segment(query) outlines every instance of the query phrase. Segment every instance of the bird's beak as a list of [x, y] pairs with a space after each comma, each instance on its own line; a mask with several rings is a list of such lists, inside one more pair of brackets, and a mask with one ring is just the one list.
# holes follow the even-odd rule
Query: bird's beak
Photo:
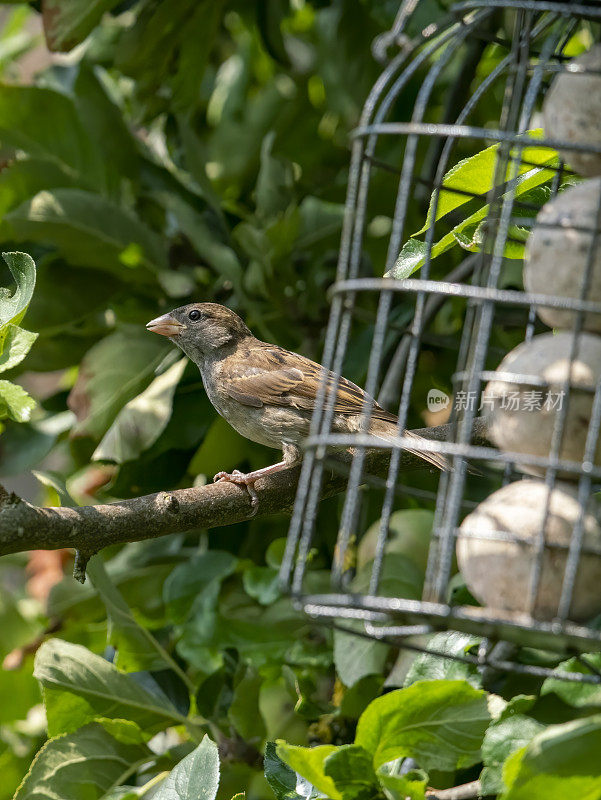
[[177, 335], [186, 327], [180, 323], [170, 314], [165, 314], [148, 322], [146, 326], [147, 330], [165, 336], [169, 337]]

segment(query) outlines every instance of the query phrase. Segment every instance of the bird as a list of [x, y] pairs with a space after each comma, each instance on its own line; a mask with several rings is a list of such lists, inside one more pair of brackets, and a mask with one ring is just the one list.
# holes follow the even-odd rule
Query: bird
[[[301, 442], [309, 433], [312, 412], [316, 405], [319, 388], [325, 376], [327, 386], [337, 388], [331, 430], [335, 433], [349, 433], [365, 431], [365, 403], [371, 405], [371, 416], [367, 432], [385, 440], [398, 437], [397, 416], [385, 410], [361, 388], [345, 378], [327, 370], [307, 357], [257, 339], [239, 316], [226, 306], [208, 301], [181, 306], [148, 322], [146, 326], [149, 331], [169, 338], [198, 366], [207, 396], [218, 413], [241, 435], [253, 441], [282, 451], [282, 460], [272, 465], [246, 473], [236, 470], [230, 473], [220, 471], [213, 477], [215, 482], [231, 482], [245, 487], [249, 494], [253, 513], [258, 509], [258, 496], [253, 485], [257, 480], [298, 464], [302, 459]], [[407, 449], [441, 470], [449, 470], [447, 462], [443, 455]], [[420, 437], [405, 431], [404, 435], [422, 441]]]

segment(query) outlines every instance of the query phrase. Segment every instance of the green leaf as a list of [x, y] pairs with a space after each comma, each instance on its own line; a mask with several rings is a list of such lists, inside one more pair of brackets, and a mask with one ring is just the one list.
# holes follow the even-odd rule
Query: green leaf
[[292, 164], [274, 156], [272, 152], [276, 132], [270, 131], [264, 138], [261, 146], [260, 167], [255, 190], [256, 198], [256, 212], [259, 217], [267, 218], [274, 217], [286, 210], [293, 200], [293, 173]]
[[[473, 194], [484, 198], [495, 184], [499, 144], [495, 144], [461, 161], [449, 170], [444, 176], [435, 213], [434, 212], [434, 194], [430, 202], [425, 224], [412, 236], [417, 236], [425, 232], [433, 223], [449, 213], [473, 200]], [[523, 148], [519, 154], [520, 162], [516, 168], [515, 161], [509, 161], [505, 175], [501, 182], [506, 181], [530, 171], [533, 165], [547, 166], [557, 159], [557, 153], [549, 148], [532, 146]], [[533, 129], [525, 133], [524, 138], [539, 139], [544, 135], [542, 129]], [[519, 156], [516, 151], [515, 158]]]
[[[433, 512], [423, 509], [404, 509], [392, 513], [388, 527], [388, 533], [385, 546], [385, 553], [398, 553], [404, 555], [425, 573], [427, 562], [434, 516]], [[372, 524], [361, 538], [357, 550], [357, 563], [359, 568], [374, 560], [380, 529], [380, 520]]]
[[186, 367], [188, 360], [184, 358], [179, 360], [163, 373], [154, 379], [147, 388], [124, 406], [94, 452], [92, 459], [110, 461], [121, 463], [135, 459], [152, 446], [168, 424], [172, 411], [174, 393]]
[[271, 567], [266, 567], [253, 565], [244, 570], [243, 576], [243, 586], [248, 595], [263, 605], [270, 605], [281, 596], [279, 581], [279, 571]]
[[425, 800], [425, 793], [428, 783], [428, 775], [422, 770], [411, 770], [403, 775], [399, 775], [393, 774], [387, 771], [387, 764], [379, 769], [377, 774], [381, 786], [385, 788], [387, 797], [391, 800]]
[[324, 761], [339, 748], [333, 745], [322, 745], [311, 748], [292, 745], [278, 739], [276, 743], [276, 755], [292, 769], [303, 777], [313, 786], [332, 800], [343, 800], [342, 794], [336, 787], [333, 779], [325, 774]]
[[233, 726], [246, 741], [261, 740], [265, 735], [265, 725], [260, 712], [259, 701], [259, 694], [263, 680], [259, 673], [252, 666], [248, 666], [244, 675], [235, 687], [231, 703], [228, 710], [228, 717]]
[[509, 756], [529, 743], [535, 735], [544, 730], [545, 726], [531, 718], [521, 714], [514, 714], [505, 718], [503, 714], [500, 719], [489, 726], [485, 734], [482, 746], [482, 756], [484, 767], [480, 776], [483, 795], [494, 795], [500, 793], [504, 788], [502, 777], [503, 764]]
[[[541, 689], [541, 695], [555, 694], [568, 705], [578, 708], [590, 706], [601, 705], [601, 685], [589, 683], [562, 680], [561, 677], [550, 677], [545, 680]], [[562, 662], [556, 667], [556, 671], [560, 673], [564, 672], [577, 673], [589, 675], [594, 673], [579, 659], [575, 657]], [[601, 668], [601, 653], [594, 653], [585, 655], [586, 660], [597, 670]]]
[[[334, 630], [334, 661], [337, 673], [343, 684], [349, 689], [368, 675], [376, 675], [382, 673], [390, 648], [387, 644], [365, 637], [339, 630]], [[359, 632], [365, 631], [365, 624], [359, 620], [345, 621], [345, 628], [355, 629]]]
[[276, 746], [276, 742], [267, 742], [265, 747], [264, 758], [264, 769], [265, 777], [277, 800], [302, 800], [312, 792], [310, 788], [307, 794], [300, 795], [297, 791], [298, 782], [296, 773], [277, 755]]
[[[136, 24], [128, 26], [120, 38], [117, 52], [116, 65], [119, 71], [136, 78], [137, 92], [155, 106], [161, 94], [169, 90], [170, 102], [168, 107], [177, 111], [194, 107], [199, 101], [201, 80], [212, 48], [218, 38], [218, 26], [222, 19], [222, 0], [182, 0], [167, 5], [152, 3], [143, 5], [137, 15]], [[191, 75], [195, 76], [195, 80], [189, 80]]]
[[112, 272], [122, 277], [126, 271], [130, 281], [148, 281], [148, 271], [154, 272], [166, 267], [166, 255], [162, 240], [130, 211], [93, 193], [73, 188], [59, 188], [40, 192], [5, 215], [0, 232], [5, 240], [40, 242], [52, 246], [68, 261], [77, 266], [90, 267]]
[[313, 247], [329, 237], [334, 238], [338, 236], [342, 226], [344, 215], [344, 205], [340, 203], [335, 203], [312, 196], [305, 196], [299, 206], [300, 227], [295, 245], [297, 249]]
[[599, 764], [599, 753], [601, 749], [601, 716], [597, 715], [549, 727], [534, 737], [528, 746], [510, 755], [503, 771], [503, 780], [508, 788], [501, 796], [502, 800], [532, 800], [539, 797], [551, 800], [597, 800], [601, 797], [601, 768]]
[[182, 622], [187, 618], [196, 600], [208, 589], [220, 584], [222, 580], [232, 574], [235, 570], [238, 562], [236, 557], [224, 551], [209, 550], [177, 566], [171, 573], [165, 582], [163, 597], [170, 619], [175, 622]]
[[141, 744], [129, 745], [118, 741], [109, 735], [100, 724], [92, 723], [68, 735], [58, 736], [47, 741], [38, 752], [29, 771], [14, 796], [14, 800], [61, 800], [65, 798], [85, 798], [89, 800], [101, 800], [112, 787], [120, 783], [138, 766], [152, 760], [153, 754]]
[[[513, 178], [508, 184], [515, 199], [523, 197], [552, 179], [554, 175], [554, 170], [543, 167], [557, 167], [558, 159], [556, 152], [545, 148], [526, 148], [533, 163], [541, 165], [533, 168], [528, 164], [520, 164], [517, 177]], [[479, 226], [489, 213], [490, 208], [488, 203], [456, 225], [438, 241], [432, 244], [430, 255], [432, 260], [458, 243], [464, 248], [474, 252], [479, 251], [483, 240], [482, 228]], [[427, 252], [426, 243], [411, 237], [404, 245], [394, 266], [385, 276], [400, 279], [408, 277], [425, 263]], [[451, 193], [447, 192], [448, 197], [442, 207], [445, 214], [469, 201], [470, 198], [457, 196], [451, 200]], [[493, 166], [484, 171], [476, 184], [479, 194], [485, 194], [492, 187], [492, 183], [484, 191], [480, 191], [488, 179], [492, 182], [494, 174], [494, 161]], [[505, 251], [506, 257], [522, 257], [522, 246], [516, 249], [513, 242], [509, 241]], [[416, 235], [422, 234], [430, 225], [428, 221]], [[490, 152], [486, 159], [490, 161]], [[440, 216], [437, 212], [436, 220]]]
[[236, 467], [248, 455], [248, 441], [236, 431], [220, 416], [216, 416], [197, 451], [192, 458], [187, 470], [193, 475], [202, 474], [212, 477], [216, 472]]
[[2, 255], [16, 283], [16, 290], [11, 296], [7, 289], [0, 289], [0, 344], [2, 343], [5, 333], [4, 328], [8, 323], [17, 324], [21, 321], [32, 297], [35, 285], [36, 275], [35, 261], [27, 254], [18, 252], [7, 252]]
[[40, 693], [39, 686], [32, 675], [29, 662], [27, 662], [18, 669], [0, 669], [0, 695], [2, 699], [0, 706], [0, 726], [26, 719], [31, 708], [39, 704], [40, 700]]
[[39, 334], [24, 329], [10, 323], [6, 327], [3, 348], [0, 354], [0, 373], [13, 368], [23, 361]]
[[19, 158], [19, 159], [8, 164], [0, 173], [0, 218], [4, 217], [6, 213], [40, 192], [61, 187], [74, 187], [78, 186], [85, 188], [86, 182], [57, 162], [35, 157]]
[[[407, 278], [424, 264], [428, 250], [426, 243], [414, 238], [410, 238], [403, 246], [393, 268], [385, 274], [385, 277], [393, 277], [400, 280]], [[431, 248], [430, 255], [431, 259], [433, 259], [447, 250], [455, 244], [456, 241], [452, 234], [447, 235], [437, 243], [433, 243]]]
[[[417, 681], [445, 679], [450, 680], [466, 680], [477, 688], [481, 686], [481, 679], [476, 665], [460, 661], [451, 656], [464, 656], [481, 641], [478, 637], [453, 631], [436, 634], [430, 639], [425, 650], [436, 651], [436, 655], [425, 652], [418, 655], [411, 666], [405, 680], [405, 686], [409, 686]], [[438, 653], [449, 654], [449, 658], [441, 657]]]
[[175, 766], [153, 796], [154, 800], [214, 800], [217, 794], [220, 779], [219, 758], [217, 746], [206, 734], [199, 746]]
[[40, 633], [39, 626], [24, 616], [16, 597], [12, 597], [10, 592], [5, 591], [0, 593], [0, 660], [13, 650], [27, 645], [36, 636]]
[[118, 671], [112, 664], [83, 647], [57, 639], [51, 639], [43, 644], [36, 654], [34, 675], [42, 684], [50, 735], [72, 731], [90, 721], [103, 717], [111, 719], [129, 719], [144, 730], [156, 732], [174, 724], [180, 724], [185, 721], [166, 696], [158, 691], [152, 691], [130, 677]]
[[107, 189], [111, 195], [117, 198], [121, 197], [124, 177], [135, 180], [139, 177], [141, 162], [139, 144], [129, 127], [127, 118], [107, 90], [107, 84], [111, 81], [101, 69], [87, 61], [79, 61], [77, 76], [73, 86], [74, 100], [78, 115], [89, 135], [103, 155], [107, 177]]
[[364, 712], [359, 720], [355, 742], [372, 754], [375, 768], [398, 757], [413, 757], [422, 768], [449, 771], [470, 766], [479, 761], [481, 743], [490, 719], [485, 692], [475, 689], [465, 681], [456, 680], [419, 681], [408, 687], [390, 693], [373, 701]]
[[22, 387], [7, 380], [0, 380], [0, 419], [9, 418], [17, 422], [25, 422], [30, 419], [32, 410], [35, 408], [35, 402]]
[[43, 6], [43, 23], [46, 40], [49, 50], [54, 51], [67, 52], [84, 40], [100, 21], [103, 14], [116, 6], [120, 0], [46, 0]]
[[218, 273], [223, 279], [231, 281], [234, 287], [241, 287], [242, 268], [238, 258], [233, 248], [221, 240], [216, 232], [210, 228], [207, 219], [184, 200], [173, 193], [161, 192], [156, 192], [152, 195], [170, 212], [174, 215], [176, 223], [180, 229], [191, 242], [198, 255]]
[[30, 156], [55, 162], [59, 167], [78, 180], [85, 180], [86, 184], [93, 187], [102, 185], [104, 178], [104, 170], [101, 158], [83, 127], [71, 99], [64, 94], [45, 88], [31, 86], [3, 85], [0, 89], [0, 140], [3, 145], [25, 151]]
[[70, 506], [74, 507], [78, 505], [69, 493], [65, 482], [58, 473], [48, 471], [32, 470], [32, 475], [43, 485], [53, 490], [57, 495], [61, 506]]
[[147, 628], [138, 624], [121, 594], [111, 581], [100, 557], [96, 556], [90, 560], [86, 571], [107, 609], [108, 623], [107, 640], [117, 651], [114, 665], [126, 671], [156, 670], [176, 667], [176, 672], [180, 671], [179, 666], [175, 665], [172, 659]]
[[377, 794], [378, 780], [374, 771], [370, 754], [357, 744], [338, 746], [335, 751], [325, 759], [324, 766], [325, 775], [331, 778], [345, 800], [370, 800]]
[[[340, 678], [346, 687], [351, 687], [357, 682], [368, 675], [381, 673], [390, 648], [387, 644], [337, 630], [334, 634], [334, 659], [336, 668]], [[378, 593], [384, 596], [403, 597], [411, 599], [420, 599], [424, 577], [424, 570], [417, 566], [412, 559], [400, 552], [386, 552], [384, 559]], [[351, 585], [351, 590], [360, 593], [368, 592], [374, 561], [369, 561], [360, 568]], [[359, 621], [348, 621], [344, 627], [360, 631], [364, 630], [364, 625]], [[367, 546], [363, 550], [364, 556], [369, 555]]]
[[75, 436], [90, 436], [99, 440], [113, 422], [121, 408], [147, 386], [165, 355], [169, 346], [161, 337], [152, 336], [143, 330], [119, 330], [104, 338], [88, 351], [80, 365], [78, 379], [69, 397], [69, 404], [79, 420], [71, 433]]

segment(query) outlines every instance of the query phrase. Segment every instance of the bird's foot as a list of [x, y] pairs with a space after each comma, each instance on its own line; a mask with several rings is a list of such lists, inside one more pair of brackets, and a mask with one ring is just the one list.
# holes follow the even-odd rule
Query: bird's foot
[[256, 477], [244, 473], [239, 470], [234, 470], [231, 474], [224, 471], [219, 472], [213, 477], [213, 482], [231, 482], [245, 487], [250, 497], [252, 512], [253, 515], [257, 513], [259, 503], [259, 499], [254, 487]]

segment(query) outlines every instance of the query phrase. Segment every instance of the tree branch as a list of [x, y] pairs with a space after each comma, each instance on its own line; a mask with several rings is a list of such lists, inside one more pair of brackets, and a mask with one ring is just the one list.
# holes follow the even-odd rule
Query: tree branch
[[[228, 483], [219, 483], [198, 487], [166, 491], [108, 504], [78, 507], [46, 508], [35, 506], [0, 488], [0, 555], [36, 549], [76, 548], [85, 554], [96, 552], [110, 545], [147, 539], [198, 528], [209, 528], [227, 525], [246, 520], [253, 516], [249, 495], [244, 488]], [[294, 467], [260, 480], [255, 486], [259, 500], [258, 516], [290, 511], [293, 504], [300, 467]], [[389, 451], [369, 451], [366, 460], [366, 474], [385, 477], [390, 455]], [[325, 498], [344, 491], [347, 481], [346, 476], [325, 470], [321, 497]], [[426, 438], [439, 441], [448, 439], [454, 425], [444, 425], [414, 432]], [[419, 457], [403, 451], [400, 469], [404, 471], [426, 466]], [[485, 438], [484, 424], [477, 419], [473, 434], [474, 442], [482, 443]], [[342, 459], [350, 459], [350, 454], [343, 454]]]

